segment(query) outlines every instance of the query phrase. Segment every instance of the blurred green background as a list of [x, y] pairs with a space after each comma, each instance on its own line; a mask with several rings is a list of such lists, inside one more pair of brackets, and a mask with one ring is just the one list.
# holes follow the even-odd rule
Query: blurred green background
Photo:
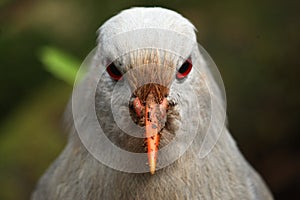
[[[299, 1], [257, 1], [185, 1], [181, 0], [155, 1], [145, 0], [115, 1], [110, 0], [98, 1], [68, 0], [63, 1], [55, 0], [0, 0], [0, 146], [0, 199], [9, 200], [28, 199], [38, 179], [63, 148], [66, 142], [67, 136], [63, 131], [61, 120], [65, 106], [71, 93], [72, 69], [68, 69], [61, 74], [48, 66], [52, 56], [57, 56], [67, 63], [76, 66], [95, 46], [96, 30], [103, 22], [123, 9], [135, 6], [162, 6], [178, 11], [193, 22], [198, 30], [198, 41], [211, 55], [219, 68], [227, 91], [229, 125], [232, 133], [245, 156], [249, 161], [262, 175], [270, 187], [276, 199], [300, 199], [300, 102], [299, 87], [300, 61], [298, 56], [300, 48]], [[51, 53], [51, 46], [59, 50]]]

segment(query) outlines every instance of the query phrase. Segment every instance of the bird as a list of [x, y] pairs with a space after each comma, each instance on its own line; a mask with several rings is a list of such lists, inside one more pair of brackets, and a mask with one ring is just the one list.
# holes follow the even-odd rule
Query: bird
[[203, 48], [197, 44], [196, 29], [192, 23], [177, 12], [162, 7], [135, 7], [124, 10], [107, 20], [98, 30], [97, 46], [83, 65], [86, 74], [74, 87], [72, 97], [66, 109], [65, 119], [69, 134], [68, 141], [63, 151], [40, 179], [31, 197], [32, 200], [46, 199], [144, 199], [148, 200], [157, 199], [171, 200], [178, 199], [273, 199], [272, 195], [264, 181], [243, 156], [227, 127], [226, 110], [226, 100], [223, 87], [217, 76], [210, 67], [215, 65]]

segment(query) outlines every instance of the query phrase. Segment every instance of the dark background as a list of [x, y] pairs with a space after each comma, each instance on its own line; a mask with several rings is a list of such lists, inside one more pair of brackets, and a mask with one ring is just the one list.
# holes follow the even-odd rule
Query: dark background
[[210, 54], [218, 66], [223, 78], [227, 94], [228, 106], [229, 127], [244, 155], [265, 179], [276, 199], [300, 199], [300, 149], [299, 145], [300, 133], [300, 102], [299, 87], [300, 61], [298, 56], [300, 48], [300, 7], [298, 1], [256, 1], [184, 1], [180, 0], [158, 1], [143, 0], [119, 1], [108, 0], [98, 1], [68, 0], [64, 1], [54, 0], [1, 0], [0, 5], [0, 169], [0, 199], [15, 200], [28, 198], [37, 180], [62, 149], [66, 141], [66, 135], [63, 134], [61, 120], [63, 111], [72, 90], [71, 86], [55, 77], [45, 69], [39, 58], [41, 48], [48, 45], [58, 47], [81, 61], [95, 47], [96, 30], [103, 22], [123, 9], [135, 6], [162, 6], [176, 10], [189, 19], [198, 29], [198, 41]]

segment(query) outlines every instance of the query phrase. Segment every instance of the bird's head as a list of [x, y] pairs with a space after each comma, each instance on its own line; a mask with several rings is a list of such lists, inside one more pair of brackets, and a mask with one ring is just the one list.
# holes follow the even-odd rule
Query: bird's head
[[[95, 92], [95, 108], [98, 121], [107, 138], [115, 145], [123, 151], [135, 153], [147, 153], [147, 158], [151, 173], [155, 173], [157, 159], [159, 168], [164, 167], [164, 161], [171, 163], [185, 152], [202, 123], [201, 129], [206, 129], [204, 121], [209, 118], [209, 113], [204, 111], [210, 106], [210, 95], [205, 82], [205, 75], [200, 73], [201, 68], [205, 68], [205, 62], [199, 54], [194, 27], [189, 21], [176, 12], [161, 8], [133, 8], [124, 11], [108, 20], [98, 31], [98, 44], [91, 69], [102, 69], [101, 77], [96, 77], [91, 71], [89, 76], [98, 80]], [[161, 149], [163, 153], [156, 153]]]

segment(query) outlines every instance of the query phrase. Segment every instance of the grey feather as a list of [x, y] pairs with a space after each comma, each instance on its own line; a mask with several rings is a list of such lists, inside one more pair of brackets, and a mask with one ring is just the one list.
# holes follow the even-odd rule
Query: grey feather
[[[133, 8], [124, 11], [107, 21], [99, 30], [98, 46], [94, 57], [94, 61], [91, 70], [96, 67], [104, 67], [111, 61], [117, 59], [116, 63], [123, 63], [117, 67], [123, 72], [141, 64], [145, 64], [145, 59], [162, 66], [161, 71], [149, 70], [153, 73], [162, 75], [156, 79], [169, 80], [166, 84], [170, 89], [168, 100], [176, 105], [169, 111], [167, 124], [162, 135], [162, 145], [167, 144], [176, 135], [184, 135], [196, 128], [197, 133], [193, 142], [184, 154], [172, 164], [159, 170], [153, 175], [146, 173], [125, 173], [110, 168], [95, 159], [86, 149], [80, 140], [73, 123], [71, 106], [67, 108], [66, 115], [70, 131], [68, 143], [61, 154], [41, 178], [32, 196], [32, 200], [62, 199], [66, 200], [85, 199], [145, 199], [149, 200], [160, 199], [168, 200], [181, 199], [220, 199], [224, 200], [235, 199], [273, 199], [264, 182], [257, 173], [242, 156], [226, 127], [222, 131], [219, 139], [207, 156], [200, 156], [200, 148], [204, 140], [209, 144], [216, 140], [217, 128], [222, 123], [221, 114], [225, 109], [225, 100], [204, 59], [199, 59], [192, 65], [199, 70], [193, 70], [188, 78], [182, 83], [174, 81], [164, 71], [164, 66], [169, 66], [170, 71], [174, 73], [189, 54], [194, 57], [200, 53], [198, 47], [191, 46], [192, 42], [196, 42], [195, 27], [187, 20], [175, 12], [160, 8]], [[140, 140], [126, 135], [116, 125], [112, 124], [113, 118], [110, 107], [112, 90], [114, 85], [110, 77], [104, 73], [97, 88], [96, 99], [96, 112], [105, 132], [112, 142], [128, 151], [139, 152], [144, 151], [139, 145]], [[117, 36], [131, 31], [145, 28], [170, 30], [181, 34], [190, 39], [191, 43], [183, 41], [162, 41], [158, 38], [151, 38], [151, 35], [144, 35], [126, 40], [118, 40]], [[120, 57], [116, 56], [128, 51], [133, 44], [137, 45], [142, 45], [155, 47], [160, 46], [177, 51], [183, 56], [179, 59], [170, 55], [167, 60], [165, 53], [158, 48], [155, 52], [147, 54], [148, 50], [140, 50], [135, 53]], [[200, 112], [191, 120], [186, 111], [188, 105], [195, 103], [189, 94], [188, 85], [193, 88], [200, 100], [198, 101]], [[84, 86], [82, 90], [82, 102], [90, 93], [87, 82], [83, 81]], [[212, 123], [212, 127], [208, 135], [204, 135], [208, 129], [207, 125], [211, 115], [219, 119]], [[218, 103], [218, 110], [210, 114], [211, 98]], [[124, 88], [120, 87], [113, 102], [122, 99]], [[137, 76], [132, 75], [128, 85], [138, 85], [140, 79], [134, 80]], [[125, 116], [127, 107], [119, 107], [120, 116]], [[113, 37], [117, 37], [114, 44], [106, 42]], [[131, 119], [129, 115], [122, 123], [126, 124]], [[180, 129], [186, 124], [190, 125], [188, 130]], [[193, 120], [200, 123], [199, 128], [194, 126]], [[89, 73], [86, 77], [95, 78], [93, 73]]]

